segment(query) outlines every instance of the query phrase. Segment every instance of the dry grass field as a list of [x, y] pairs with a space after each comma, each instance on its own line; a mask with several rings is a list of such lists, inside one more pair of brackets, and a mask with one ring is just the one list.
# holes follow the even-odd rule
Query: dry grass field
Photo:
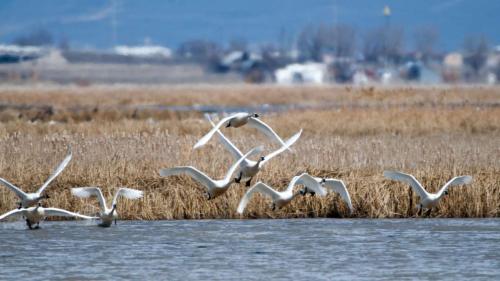
[[[331, 194], [324, 198], [306, 196], [297, 198], [288, 206], [278, 211], [271, 211], [269, 199], [258, 195], [253, 198], [242, 217], [254, 218], [325, 217], [411, 217], [416, 215], [417, 196], [404, 184], [383, 179], [382, 172], [387, 169], [395, 169], [414, 174], [431, 191], [435, 191], [455, 175], [473, 175], [473, 184], [451, 188], [449, 194], [432, 213], [432, 217], [500, 217], [500, 88], [458, 87], [410, 87], [376, 88], [328, 87], [212, 86], [184, 87], [93, 86], [84, 88], [46, 86], [42, 87], [2, 87], [0, 93], [0, 176], [28, 191], [36, 190], [65, 155], [67, 145], [72, 145], [74, 157], [69, 166], [47, 189], [51, 198], [44, 204], [89, 214], [98, 211], [96, 198], [82, 200], [71, 196], [70, 187], [99, 185], [110, 200], [117, 186], [127, 186], [145, 191], [145, 198], [136, 201], [120, 200], [117, 211], [125, 219], [167, 219], [240, 218], [235, 209], [245, 190], [244, 185], [233, 185], [225, 195], [210, 201], [205, 200], [201, 186], [186, 176], [159, 178], [158, 169], [180, 165], [193, 165], [213, 177], [221, 177], [232, 163], [232, 159], [215, 137], [200, 150], [192, 151], [192, 146], [210, 127], [199, 112], [172, 112], [161, 110], [136, 110], [141, 105], [230, 105], [293, 104], [312, 105], [310, 109], [264, 114], [261, 118], [269, 124], [283, 137], [289, 137], [303, 127], [304, 132], [293, 148], [295, 153], [285, 153], [272, 160], [253, 182], [260, 180], [283, 190], [293, 176], [305, 171], [313, 175], [342, 179], [350, 192], [355, 211], [351, 216], [337, 194]], [[263, 143], [268, 151], [277, 147], [252, 129], [223, 129], [226, 135], [244, 151]], [[16, 197], [6, 188], [0, 186], [0, 213], [16, 207]]]

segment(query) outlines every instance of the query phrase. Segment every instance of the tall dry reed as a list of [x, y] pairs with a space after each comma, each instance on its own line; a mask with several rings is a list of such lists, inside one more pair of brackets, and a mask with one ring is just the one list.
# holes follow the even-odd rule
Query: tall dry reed
[[[401, 107], [296, 111], [262, 116], [280, 135], [287, 137], [304, 127], [304, 133], [294, 147], [295, 154], [285, 153], [272, 160], [253, 182], [260, 180], [283, 190], [293, 176], [306, 171], [316, 176], [340, 178], [345, 182], [352, 198], [355, 211], [351, 216], [337, 194], [331, 194], [324, 198], [306, 196], [297, 198], [288, 206], [276, 212], [271, 211], [269, 198], [256, 194], [242, 217], [255, 218], [319, 217], [410, 217], [415, 215], [418, 197], [404, 184], [384, 179], [382, 175], [384, 169], [395, 169], [414, 174], [431, 191], [435, 191], [453, 176], [469, 174], [475, 179], [469, 186], [454, 187], [431, 215], [439, 217], [498, 217], [500, 213], [500, 110], [496, 107], [477, 108], [472, 106], [450, 107], [436, 107], [405, 106]], [[95, 199], [80, 199], [70, 195], [70, 188], [80, 186], [100, 186], [109, 200], [118, 186], [126, 186], [146, 191], [144, 199], [132, 201], [121, 199], [118, 208], [120, 215], [127, 219], [240, 218], [234, 210], [245, 191], [244, 185], [233, 185], [225, 195], [210, 201], [205, 199], [200, 185], [187, 176], [159, 177], [158, 169], [180, 165], [192, 165], [214, 177], [222, 177], [233, 160], [215, 137], [201, 150], [193, 151], [192, 146], [210, 127], [197, 113], [156, 119], [154, 114], [149, 119], [115, 118], [91, 118], [86, 122], [49, 123], [45, 122], [34, 123], [16, 119], [0, 124], [0, 176], [28, 191], [36, 190], [64, 156], [67, 144], [73, 146], [74, 158], [70, 165], [47, 190], [51, 198], [43, 204], [89, 214], [96, 213], [98, 204]], [[253, 129], [243, 128], [238, 130], [224, 129], [225, 134], [245, 151], [259, 144], [265, 144], [268, 151], [277, 147]], [[17, 200], [12, 192], [0, 186], [0, 213], [15, 207]], [[491, 92], [484, 93], [476, 89], [470, 97], [484, 95], [490, 100]], [[462, 88], [452, 95], [468, 97]], [[246, 91], [253, 94], [254, 88], [235, 89], [240, 93]], [[306, 88], [306, 95], [315, 88]], [[375, 95], [384, 90], [374, 89]], [[288, 91], [279, 88], [270, 91]], [[360, 98], [357, 103], [367, 102]]]

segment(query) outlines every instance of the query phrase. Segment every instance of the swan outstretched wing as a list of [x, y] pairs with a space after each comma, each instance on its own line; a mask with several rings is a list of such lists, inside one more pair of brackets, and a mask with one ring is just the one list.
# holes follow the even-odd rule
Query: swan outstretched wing
[[165, 169], [161, 169], [160, 172], [160, 176], [166, 177], [167, 176], [183, 174], [187, 174], [206, 187], [212, 187], [216, 185], [215, 181], [208, 176], [206, 174], [191, 166], [180, 166], [178, 167], [171, 168]]
[[23, 199], [27, 197], [27, 194], [24, 192], [19, 188], [14, 185], [6, 180], [2, 178], [0, 178], [0, 183], [1, 183], [11, 190], [16, 193], [16, 194], [19, 198]]
[[14, 209], [0, 216], [0, 221], [11, 217], [15, 217], [23, 215], [25, 211], [25, 209]]
[[458, 185], [469, 184], [472, 182], [472, 177], [470, 176], [457, 176], [459, 177], [455, 177], [449, 181], [439, 190], [438, 195], [439, 196], [449, 188], [449, 187]]
[[287, 190], [291, 190], [296, 185], [301, 184], [305, 186], [309, 189], [313, 191], [317, 194], [321, 196], [325, 196], [326, 194], [325, 190], [323, 189], [315, 178], [306, 173], [294, 177], [287, 188]]
[[229, 181], [231, 180], [231, 177], [236, 170], [238, 168], [242, 161], [244, 161], [246, 158], [255, 153], [261, 152], [263, 148], [261, 147], [263, 146], [260, 146], [253, 149], [252, 149], [244, 155], [237, 161], [231, 166], [226, 175], [224, 179], [224, 181], [228, 182]]
[[66, 210], [55, 208], [44, 208], [45, 215], [46, 217], [51, 216], [71, 217], [79, 218], [84, 219], [97, 219], [97, 217], [92, 217], [71, 212]]
[[324, 187], [329, 189], [340, 194], [341, 198], [346, 202], [351, 212], [353, 211], [353, 208], [350, 196], [344, 183], [342, 180], [332, 179], [326, 179], [323, 184]]
[[98, 187], [80, 187], [76, 188], [71, 188], [71, 193], [75, 196], [82, 198], [87, 198], [93, 195], [95, 195], [97, 198], [99, 202], [101, 210], [105, 210], [107, 209], [105, 201], [105, 199], [100, 188]]
[[395, 171], [384, 171], [384, 176], [387, 178], [398, 181], [402, 181], [409, 184], [419, 195], [420, 197], [424, 198], [428, 196], [428, 193], [414, 176], [407, 174]]
[[281, 146], [284, 146], [285, 144], [284, 142], [272, 128], [260, 119], [254, 117], [250, 117], [252, 118], [249, 118], [248, 125], [260, 131], [270, 139], [276, 142]]
[[53, 172], [51, 175], [43, 185], [38, 189], [37, 194], [41, 195], [41, 194], [54, 179], [64, 170], [71, 160], [72, 158], [72, 154], [71, 147], [69, 147], [68, 150], [68, 152], [65, 158]]
[[206, 134], [195, 144], [193, 148], [196, 149], [202, 146], [208, 142], [213, 135], [221, 126], [225, 124], [233, 118], [235, 117], [235, 115], [231, 115], [221, 120]]
[[[241, 159], [239, 158], [243, 157], [243, 153], [221, 132], [217, 128], [216, 133], [218, 134], [219, 138], [226, 149], [232, 154], [235, 159]], [[216, 126], [212, 121], [209, 115], [206, 115], [207, 120], [211, 123], [211, 125], [215, 128]]]
[[264, 160], [260, 163], [264, 164], [271, 159], [286, 150], [291, 146], [300, 138], [302, 132], [302, 128], [300, 131], [288, 139], [282, 147], [264, 157]]
[[116, 203], [119, 196], [122, 196], [128, 199], [138, 199], [142, 197], [143, 195], [143, 191], [138, 190], [124, 187], [122, 187], [118, 189], [118, 190], [115, 194], [114, 198], [113, 199], [112, 205], [113, 207]]
[[258, 182], [245, 193], [238, 206], [237, 211], [240, 214], [242, 214], [253, 194], [253, 193], [258, 192], [270, 196], [274, 202], [280, 198], [280, 193], [276, 191], [267, 185], [261, 182]]

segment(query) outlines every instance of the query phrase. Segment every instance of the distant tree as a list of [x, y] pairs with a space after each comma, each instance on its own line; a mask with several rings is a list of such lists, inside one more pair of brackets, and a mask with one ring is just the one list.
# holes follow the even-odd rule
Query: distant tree
[[343, 24], [332, 26], [323, 25], [317, 26], [308, 26], [302, 30], [298, 38], [297, 44], [302, 57], [304, 60], [322, 61], [323, 55], [327, 53], [335, 56], [336, 57], [352, 57], [355, 51], [356, 43], [356, 36], [355, 31], [351, 26]]
[[229, 43], [229, 51], [243, 51], [241, 52], [247, 51], [247, 45], [248, 45], [246, 40], [241, 38], [236, 38], [238, 39], [232, 39]]
[[14, 39], [13, 42], [14, 44], [22, 46], [48, 46], [53, 44], [53, 38], [51, 34], [48, 30], [44, 29], [40, 28], [42, 29], [36, 29], [25, 35], [20, 36]]
[[310, 60], [318, 62], [322, 61], [322, 57], [324, 45], [324, 41], [322, 40], [321, 29], [316, 27], [312, 25], [308, 25], [301, 31], [298, 37], [297, 42], [297, 47], [300, 54], [301, 60]]
[[204, 40], [191, 40], [185, 42], [181, 44], [177, 50], [177, 55], [184, 58], [189, 59], [200, 62], [205, 63], [214, 59], [215, 58], [220, 56], [221, 50], [220, 46], [213, 42]]
[[475, 79], [479, 78], [481, 70], [482, 70], [486, 63], [489, 52], [489, 45], [487, 40], [485, 36], [481, 35], [479, 36], [466, 36], [464, 40], [463, 49], [464, 63], [469, 67], [472, 72], [470, 75], [466, 75], [468, 79]]
[[438, 41], [439, 37], [438, 31], [435, 27], [429, 26], [423, 26], [416, 29], [414, 34], [414, 38], [415, 48], [416, 52], [420, 53], [424, 62], [429, 61], [434, 56], [435, 52], [435, 47]]
[[356, 48], [356, 34], [355, 30], [350, 25], [340, 24], [333, 27], [327, 36], [331, 36], [328, 41], [331, 50], [336, 57], [351, 57], [354, 55]]
[[402, 28], [389, 26], [384, 26], [373, 29], [367, 32], [364, 38], [363, 47], [363, 53], [367, 61], [375, 63], [386, 62], [398, 63], [402, 59], [404, 48], [404, 33]]

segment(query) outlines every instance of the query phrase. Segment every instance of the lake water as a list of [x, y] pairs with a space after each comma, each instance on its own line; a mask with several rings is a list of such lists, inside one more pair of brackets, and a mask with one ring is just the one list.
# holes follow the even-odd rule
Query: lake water
[[128, 279], [195, 280], [369, 280], [433, 279], [448, 280], [464, 279], [471, 280], [500, 280], [500, 219], [417, 219], [391, 220], [337, 219], [295, 219], [291, 220], [247, 220], [121, 221], [109, 228], [99, 228], [92, 222], [42, 222], [40, 230], [28, 231], [23, 222], [0, 223], [0, 280], [38, 279], [43, 280], [106, 280], [122, 278]]

